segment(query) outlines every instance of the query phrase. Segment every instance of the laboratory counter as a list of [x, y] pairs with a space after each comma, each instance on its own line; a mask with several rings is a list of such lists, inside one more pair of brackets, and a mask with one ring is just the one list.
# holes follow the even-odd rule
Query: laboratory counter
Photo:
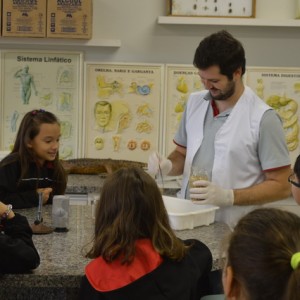
[[[24, 299], [28, 300], [33, 299], [76, 299], [82, 276], [86, 265], [90, 260], [84, 257], [84, 251], [91, 241], [94, 225], [94, 220], [92, 217], [92, 205], [70, 205], [69, 232], [53, 232], [49, 234], [34, 235], [33, 239], [41, 258], [41, 264], [37, 269], [25, 274], [11, 274], [1, 275], [0, 280], [0, 299]], [[176, 235], [182, 239], [187, 239], [192, 238], [199, 239], [207, 245], [211, 251], [213, 256], [213, 271], [222, 268], [223, 261], [220, 255], [220, 245], [225, 235], [229, 232], [229, 228], [225, 224], [219, 223], [214, 223], [210, 225], [198, 227], [191, 230], [176, 231]], [[42, 212], [44, 226], [52, 226], [52, 205], [45, 205]], [[27, 217], [30, 224], [32, 224], [36, 218], [38, 212], [36, 208], [15, 210]]]
[[[68, 180], [66, 192], [67, 194], [78, 195], [99, 194], [103, 185], [104, 181], [108, 174], [104, 173], [102, 174], [94, 175], [80, 174], [68, 174]], [[165, 195], [171, 195], [175, 196], [180, 189], [180, 183], [175, 176], [173, 181], [169, 179], [165, 181], [162, 188]]]

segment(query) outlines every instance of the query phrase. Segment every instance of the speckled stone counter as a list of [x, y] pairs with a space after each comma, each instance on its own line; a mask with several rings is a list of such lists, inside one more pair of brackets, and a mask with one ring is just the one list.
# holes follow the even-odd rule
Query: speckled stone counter
[[[89, 205], [70, 205], [70, 214], [69, 231], [65, 233], [58, 233], [54, 232], [46, 235], [34, 235], [33, 240], [40, 254], [41, 259], [41, 263], [39, 267], [31, 272], [26, 274], [7, 274], [0, 277], [0, 299], [24, 299], [28, 300], [35, 299], [41, 299], [45, 300], [56, 299], [77, 299], [77, 296], [81, 277], [84, 273], [84, 267], [90, 260], [83, 257], [83, 252], [84, 248], [90, 242], [94, 226], [94, 221], [92, 218], [92, 207]], [[220, 243], [229, 231], [228, 227], [224, 224], [220, 223], [215, 223], [208, 226], [203, 226], [190, 230], [176, 231], [176, 234], [183, 239], [193, 238], [198, 239], [205, 243], [211, 250], [213, 257], [213, 271], [222, 268], [222, 259], [220, 259]], [[75, 179], [73, 183], [69, 181], [70, 186], [69, 193], [99, 193], [103, 179], [99, 175], [96, 179], [99, 180], [99, 188], [97, 188], [97, 183], [94, 176], [90, 178], [86, 175], [76, 175]], [[51, 213], [52, 206], [48, 205], [43, 208], [43, 214], [44, 224], [51, 226], [52, 222]], [[37, 210], [35, 209], [26, 209], [17, 211], [28, 217], [29, 223], [33, 223], [35, 219]]]
[[[81, 276], [84, 272], [84, 266], [90, 261], [84, 257], [81, 252], [84, 246], [89, 242], [93, 230], [94, 222], [91, 217], [91, 207], [87, 206], [71, 205], [70, 210], [69, 232], [63, 233], [54, 233], [43, 235], [34, 235], [33, 239], [41, 258], [41, 264], [37, 269], [27, 274], [8, 274], [0, 277], [0, 299], [41, 299], [45, 300], [50, 299], [76, 299]], [[48, 205], [43, 208], [43, 214], [44, 224], [51, 226], [52, 221], [51, 214], [52, 205]], [[15, 210], [26, 216], [30, 224], [34, 222], [36, 215], [36, 209]]]
[[[102, 185], [103, 187], [103, 183], [107, 175], [106, 174], [92, 175], [91, 175], [70, 174], [68, 177], [68, 181], [66, 193], [71, 194], [78, 194], [99, 193], [101, 190]], [[165, 195], [175, 195], [176, 193], [180, 188], [181, 187], [175, 183], [177, 182], [167, 182], [169, 183], [165, 183], [165, 187], [163, 190]]]
[[89, 175], [72, 174], [68, 175], [68, 181], [66, 193], [82, 194], [91, 193], [99, 193], [106, 177], [106, 175], [105, 174], [93, 175]]

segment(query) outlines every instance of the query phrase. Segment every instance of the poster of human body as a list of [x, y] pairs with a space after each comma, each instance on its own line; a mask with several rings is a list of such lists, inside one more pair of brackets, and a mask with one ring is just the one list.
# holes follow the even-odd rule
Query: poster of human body
[[286, 138], [287, 145], [289, 150], [292, 163], [293, 164], [299, 153], [300, 148], [299, 141], [299, 116], [300, 94], [300, 68], [287, 68], [265, 67], [248, 67], [247, 70], [245, 80], [246, 84], [253, 89], [260, 98], [277, 111], [282, 120]]
[[160, 145], [159, 138], [161, 131], [162, 101], [162, 88], [163, 66], [155, 64], [126, 64], [86, 63], [86, 73], [85, 96], [86, 101], [85, 110], [85, 157], [92, 158], [107, 158], [140, 161], [145, 162], [147, 161], [150, 151], [159, 151]]
[[29, 111], [35, 109], [42, 109], [47, 110], [55, 114], [59, 119], [61, 123], [61, 134], [60, 157], [64, 159], [76, 157], [80, 154], [79, 139], [81, 126], [79, 120], [83, 119], [81, 114], [82, 94], [82, 53], [77, 52], [31, 51], [10, 50], [1, 52], [1, 58], [2, 94], [1, 92], [2, 106], [2, 121], [1, 148], [7, 150], [11, 149], [20, 123], [24, 115]]

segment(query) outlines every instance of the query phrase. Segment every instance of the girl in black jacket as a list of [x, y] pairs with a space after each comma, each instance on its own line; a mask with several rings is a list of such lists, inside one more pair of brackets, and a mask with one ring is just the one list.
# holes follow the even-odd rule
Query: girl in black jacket
[[212, 255], [206, 245], [196, 240], [180, 241], [170, 227], [167, 213], [163, 201], [162, 196], [156, 183], [146, 172], [139, 168], [132, 167], [120, 169], [108, 177], [102, 189], [101, 196], [96, 209], [94, 237], [92, 246], [86, 256], [94, 259], [86, 266], [85, 275], [82, 280], [79, 299], [133, 300], [138, 299], [173, 300], [177, 299], [184, 300], [199, 300], [202, 295], [208, 294], [208, 278], [212, 265]]
[[38, 267], [40, 263], [40, 258], [32, 240], [32, 231], [26, 218], [19, 214], [13, 212], [11, 205], [6, 205], [0, 201], [0, 273], [18, 273], [27, 271]]
[[25, 114], [20, 124], [12, 152], [1, 161], [0, 166], [0, 198], [4, 203], [13, 205], [15, 209], [20, 208], [37, 207], [39, 202], [39, 197], [38, 193], [42, 191], [43, 204], [52, 203], [52, 199], [53, 195], [64, 194], [66, 187], [66, 174], [59, 160], [59, 141], [61, 133], [59, 122], [55, 115], [50, 112], [43, 110], [33, 110]]

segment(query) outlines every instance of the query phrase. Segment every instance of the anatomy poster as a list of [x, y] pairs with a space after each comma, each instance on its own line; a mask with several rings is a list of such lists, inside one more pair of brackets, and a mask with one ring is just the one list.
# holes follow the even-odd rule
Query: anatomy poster
[[162, 88], [163, 66], [154, 64], [126, 64], [86, 63], [85, 74], [86, 74], [85, 95], [86, 102], [85, 107], [85, 157], [92, 158], [106, 158], [130, 160], [147, 162], [150, 152], [155, 150], [159, 151], [160, 144], [159, 137], [161, 134], [162, 106]]
[[253, 89], [259, 97], [263, 99], [265, 102], [276, 110], [282, 119], [287, 143], [292, 163], [293, 164], [300, 151], [299, 138], [299, 120], [300, 88], [300, 69], [296, 68], [254, 67], [248, 67], [247, 69], [245, 81], [247, 85]]
[[191, 92], [199, 91], [204, 89], [203, 85], [198, 74], [198, 70], [191, 65], [183, 65], [177, 64], [173, 65], [169, 64], [170, 65], [166, 65], [165, 77], [165, 85], [166, 89], [165, 93], [166, 103], [166, 119], [165, 126], [166, 130], [165, 139], [165, 146], [164, 144], [165, 153], [163, 154], [167, 155], [174, 150], [175, 146], [173, 139], [178, 127], [181, 120], [182, 114], [185, 108], [186, 103]]
[[82, 94], [81, 81], [82, 83], [82, 53], [74, 52], [36, 51], [10, 50], [1, 52], [2, 100], [2, 119], [1, 149], [10, 150], [13, 144], [20, 123], [24, 115], [29, 111], [35, 109], [43, 109], [54, 113], [59, 119], [61, 123], [61, 134], [60, 155], [62, 159], [76, 158], [79, 154], [80, 145], [79, 141], [82, 116], [81, 114]]

